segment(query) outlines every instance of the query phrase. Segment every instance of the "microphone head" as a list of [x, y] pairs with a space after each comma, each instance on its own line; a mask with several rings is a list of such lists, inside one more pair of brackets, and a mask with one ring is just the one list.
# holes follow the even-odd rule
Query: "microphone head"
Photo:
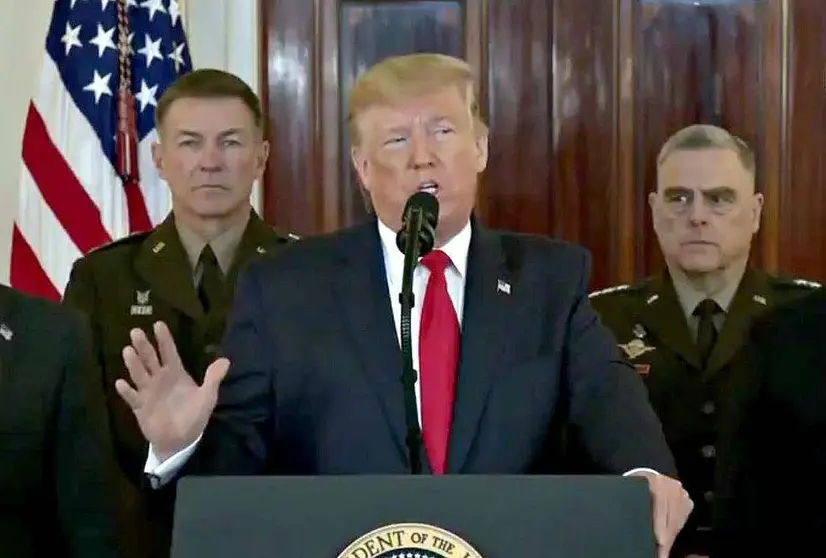
[[405, 206], [402, 217], [403, 225], [396, 238], [397, 246], [403, 253], [406, 252], [408, 228], [409, 223], [415, 213], [420, 212], [422, 217], [419, 235], [419, 256], [423, 256], [433, 249], [435, 241], [435, 230], [438, 224], [439, 210], [438, 199], [431, 193], [420, 191], [412, 195], [408, 200]]
[[438, 200], [433, 194], [423, 191], [419, 191], [412, 195], [408, 200], [404, 209], [405, 218], [414, 208], [421, 209], [424, 219], [428, 221], [434, 228], [438, 222], [439, 210], [439, 204]]

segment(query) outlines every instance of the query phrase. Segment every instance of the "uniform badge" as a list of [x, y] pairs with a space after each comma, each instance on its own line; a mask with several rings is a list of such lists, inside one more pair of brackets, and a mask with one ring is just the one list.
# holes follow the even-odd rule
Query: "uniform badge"
[[628, 358], [632, 360], [648, 352], [653, 351], [655, 347], [646, 345], [642, 339], [637, 338], [625, 344], [619, 344], [619, 346], [624, 352]]
[[634, 325], [633, 332], [634, 336], [639, 339], [643, 339], [646, 335], [646, 331], [642, 325], [638, 323]]
[[795, 285], [815, 289], [821, 287], [821, 284], [816, 282], [802, 279], [794, 279], [793, 282]]
[[589, 294], [589, 298], [599, 297], [599, 296], [623, 291], [629, 289], [630, 285], [626, 284], [622, 284], [598, 290]]
[[752, 298], [753, 301], [764, 306], [768, 305], [767, 304], [766, 298], [760, 295], [755, 294]]
[[267, 250], [263, 247], [261, 246], [257, 246], [256, 248], [256, 252], [259, 254], [266, 254]]
[[636, 370], [639, 375], [648, 375], [650, 371], [651, 365], [649, 364], [635, 364], [634, 366]]
[[136, 290], [136, 304], [133, 304], [130, 309], [130, 315], [135, 316], [148, 316], [153, 314], [153, 307], [149, 304], [150, 298], [150, 290], [142, 291]]
[[13, 331], [4, 323], [0, 323], [0, 336], [6, 341], [10, 341], [13, 337]]

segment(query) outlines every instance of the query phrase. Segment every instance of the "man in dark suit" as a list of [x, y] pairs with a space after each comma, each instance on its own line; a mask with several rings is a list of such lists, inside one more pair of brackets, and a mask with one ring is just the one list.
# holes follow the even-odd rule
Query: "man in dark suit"
[[258, 98], [240, 78], [218, 70], [197, 70], [179, 78], [161, 96], [155, 114], [161, 142], [153, 149], [157, 166], [172, 192], [172, 212], [155, 230], [121, 239], [88, 253], [74, 264], [63, 302], [87, 313], [91, 321], [97, 366], [91, 374], [106, 387], [106, 398], [119, 470], [120, 532], [123, 555], [135, 558], [163, 558], [169, 554], [174, 496], [174, 490], [155, 491], [148, 489], [142, 472], [148, 446], [131, 412], [114, 390], [115, 380], [123, 375], [122, 347], [128, 343], [131, 328], [149, 329], [157, 319], [168, 325], [186, 368], [197, 380], [217, 353], [239, 270], [250, 261], [278, 250], [290, 240], [263, 222], [249, 204], [253, 182], [261, 177], [268, 152]]
[[717, 436], [724, 422], [720, 410], [730, 396], [732, 373], [751, 321], [768, 309], [804, 295], [819, 287], [817, 283], [775, 277], [747, 265], [752, 239], [759, 228], [763, 195], [755, 192], [755, 162], [753, 152], [743, 141], [715, 125], [692, 125], [677, 132], [666, 141], [658, 157], [657, 190], [649, 195], [652, 218], [667, 267], [661, 272], [632, 285], [613, 287], [590, 294], [590, 301], [604, 324], [613, 332], [623, 352], [645, 382], [652, 405], [661, 419], [668, 444], [674, 453], [680, 478], [697, 505], [671, 552], [673, 557], [708, 556], [713, 547], [712, 508], [715, 497], [715, 473], [718, 453]]
[[764, 555], [785, 556], [822, 556], [826, 513], [822, 505], [826, 492], [826, 328], [826, 291], [819, 289], [809, 295], [766, 313], [753, 324], [742, 358], [743, 365], [736, 370], [733, 391], [729, 404], [723, 410], [729, 418], [727, 427], [721, 432], [720, 444], [718, 528], [720, 533], [720, 545], [712, 557], [729, 558]]
[[199, 472], [226, 474], [318, 474], [403, 473], [408, 471], [398, 335], [403, 258], [394, 241], [408, 197], [423, 190], [437, 196], [440, 210], [434, 250], [420, 261], [412, 283], [417, 302], [412, 319], [414, 365], [420, 374], [415, 391], [423, 434], [422, 460], [428, 473], [539, 473], [551, 471], [552, 425], [559, 414], [581, 425], [592, 454], [611, 472], [646, 476], [653, 494], [656, 534], [664, 557], [693, 505], [674, 476], [673, 460], [639, 378], [622, 360], [611, 334], [601, 326], [588, 303], [589, 257], [584, 249], [548, 239], [486, 230], [471, 215], [477, 192], [477, 178], [487, 163], [488, 131], [478, 114], [472, 72], [463, 61], [433, 53], [387, 58], [360, 78], [348, 99], [353, 162], [376, 214], [364, 225], [294, 244], [277, 257], [253, 263], [239, 281], [222, 357], [208, 368], [201, 387], [186, 374], [163, 323], [154, 327], [163, 365], [143, 332], [136, 330], [123, 356], [135, 387], [120, 379], [115, 386], [132, 408], [151, 447], [146, 469], [158, 485], [172, 477], [195, 450], [192, 463]]
[[27, 296], [0, 284], [0, 555], [18, 558], [45, 558], [50, 555], [77, 558], [112, 558], [116, 556], [115, 533], [111, 513], [114, 508], [108, 497], [105, 462], [109, 455], [99, 386], [89, 382], [85, 372], [90, 356], [84, 321], [79, 314], [44, 300]]

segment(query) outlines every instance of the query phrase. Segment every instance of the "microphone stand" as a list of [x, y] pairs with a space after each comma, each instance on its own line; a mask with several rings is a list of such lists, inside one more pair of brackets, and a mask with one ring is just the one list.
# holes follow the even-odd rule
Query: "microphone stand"
[[401, 310], [400, 330], [403, 368], [402, 373], [402, 382], [404, 390], [404, 402], [407, 430], [406, 441], [409, 457], [411, 473], [415, 475], [421, 474], [421, 458], [420, 449], [422, 444], [421, 433], [418, 417], [418, 407], [415, 395], [415, 385], [417, 378], [417, 372], [414, 368], [413, 363], [411, 331], [411, 312], [415, 302], [412, 290], [413, 272], [418, 260], [420, 248], [420, 233], [423, 221], [423, 214], [421, 208], [413, 208], [407, 221], [404, 265], [403, 270], [402, 290], [399, 295]]

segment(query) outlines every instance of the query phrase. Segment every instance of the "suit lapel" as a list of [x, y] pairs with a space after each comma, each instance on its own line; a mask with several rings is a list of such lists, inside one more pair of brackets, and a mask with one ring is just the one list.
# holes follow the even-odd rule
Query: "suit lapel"
[[448, 457], [448, 472], [459, 472], [466, 462], [471, 445], [475, 438], [494, 377], [501, 369], [502, 356], [506, 347], [503, 327], [507, 322], [507, 310], [511, 295], [499, 286], [509, 285], [509, 289], [517, 288], [513, 265], [509, 265], [500, 236], [483, 228], [474, 220], [469, 252], [463, 311], [460, 356], [453, 419], [450, 435]]
[[722, 328], [710, 357], [705, 371], [705, 375], [712, 375], [722, 369], [734, 358], [741, 348], [750, 324], [755, 317], [773, 303], [771, 296], [772, 291], [766, 276], [762, 272], [747, 268], [725, 318]]
[[146, 238], [135, 261], [136, 271], [150, 287], [153, 296], [161, 299], [174, 308], [193, 318], [202, 318], [204, 314], [194, 286], [188, 258], [175, 228], [172, 214]]
[[695, 368], [700, 369], [700, 360], [681, 306], [672, 282], [666, 271], [652, 281], [649, 294], [643, 304], [641, 312], [641, 319], [646, 329], [664, 345], [675, 352]]
[[[368, 224], [354, 229], [342, 239], [342, 245], [339, 251], [341, 258], [341, 270], [332, 278], [334, 295], [348, 323], [348, 331], [355, 341], [358, 354], [362, 358], [363, 369], [375, 391], [389, 424], [402, 458], [407, 460], [407, 451], [405, 441], [406, 429], [401, 378], [402, 361], [389, 295], [382, 248], [375, 220], [371, 220]], [[422, 458], [422, 463], [425, 468], [426, 459]]]

